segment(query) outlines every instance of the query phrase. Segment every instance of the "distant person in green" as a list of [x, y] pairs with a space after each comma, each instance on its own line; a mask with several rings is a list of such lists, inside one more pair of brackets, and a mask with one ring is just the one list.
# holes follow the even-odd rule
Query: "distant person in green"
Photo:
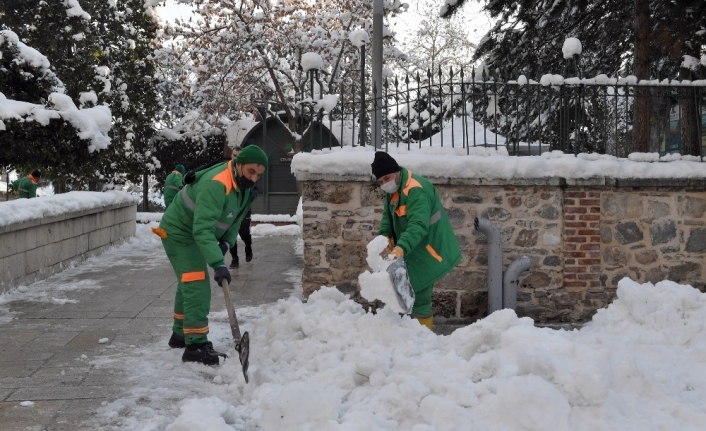
[[24, 198], [36, 198], [37, 182], [41, 176], [40, 171], [36, 170], [26, 177], [23, 177], [17, 180], [12, 183], [12, 187], [17, 197], [21, 199]]
[[[245, 246], [245, 258], [246, 262], [250, 262], [253, 257], [252, 246], [251, 223], [251, 210], [249, 210], [239, 227], [238, 234], [243, 241]], [[237, 243], [234, 242], [231, 247], [230, 251], [232, 258], [229, 268], [239, 268], [239, 261], [237, 249]], [[242, 149], [240, 146], [235, 146], [232, 150], [231, 159], [235, 159], [239, 154]], [[253, 197], [256, 198], [259, 192], [257, 185], [255, 185], [251, 190]], [[244, 145], [255, 145], [249, 142]]]
[[209, 327], [207, 317], [210, 309], [211, 291], [207, 270], [209, 265], [214, 270], [214, 280], [220, 285], [224, 280], [231, 283], [231, 275], [224, 261], [224, 255], [236, 240], [239, 226], [249, 211], [253, 200], [252, 189], [258, 179], [268, 169], [268, 159], [263, 150], [255, 144], [242, 150], [234, 160], [223, 162], [196, 172], [194, 177], [178, 194], [162, 218], [159, 228], [153, 228], [153, 232], [161, 238], [166, 253], [175, 272], [178, 283], [175, 298], [173, 332], [168, 344], [173, 348], [185, 348], [182, 358], [183, 362], [195, 362], [207, 365], [219, 365], [219, 356], [226, 357], [223, 353], [216, 351], [208, 340]]
[[416, 295], [411, 316], [433, 331], [432, 295], [434, 283], [450, 272], [461, 261], [461, 251], [455, 234], [435, 188], [428, 180], [400, 166], [387, 152], [375, 152], [374, 160], [371, 166], [373, 176], [385, 195], [379, 234], [387, 237], [391, 251], [390, 258], [403, 259], [407, 267], [410, 283]]
[[165, 184], [163, 193], [165, 205], [165, 210], [171, 204], [178, 192], [182, 189], [183, 185], [183, 176], [185, 173], [185, 169], [183, 165], [177, 164], [172, 172], [167, 176], [165, 180]]

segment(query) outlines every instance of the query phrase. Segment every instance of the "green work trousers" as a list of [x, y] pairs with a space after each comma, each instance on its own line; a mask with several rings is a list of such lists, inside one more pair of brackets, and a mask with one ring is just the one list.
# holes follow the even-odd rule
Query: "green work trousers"
[[163, 246], [176, 275], [178, 283], [175, 298], [173, 332], [180, 336], [185, 337], [186, 344], [204, 343], [208, 341], [207, 336], [209, 330], [207, 317], [210, 309], [211, 291], [208, 277], [207, 264], [196, 242], [183, 243], [167, 237], [162, 239]]
[[415, 300], [411, 315], [415, 318], [426, 318], [432, 316], [432, 301], [433, 283], [418, 289], [416, 286], [412, 286], [415, 293]]

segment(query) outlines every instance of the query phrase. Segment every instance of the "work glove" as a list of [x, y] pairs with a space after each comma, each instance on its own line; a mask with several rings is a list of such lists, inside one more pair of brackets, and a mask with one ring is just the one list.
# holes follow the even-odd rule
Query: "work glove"
[[401, 258], [404, 256], [404, 252], [402, 248], [398, 246], [397, 246], [392, 249], [392, 251], [388, 257], [388, 260], [393, 260]]
[[223, 266], [219, 266], [214, 269], [214, 280], [217, 282], [219, 286], [221, 285], [223, 280], [226, 280], [229, 285], [231, 281], [231, 277], [230, 272], [227, 267], [224, 265]]
[[230, 248], [230, 246], [228, 242], [224, 241], [220, 241], [218, 244], [220, 249], [221, 250], [223, 255], [225, 256], [225, 255]]

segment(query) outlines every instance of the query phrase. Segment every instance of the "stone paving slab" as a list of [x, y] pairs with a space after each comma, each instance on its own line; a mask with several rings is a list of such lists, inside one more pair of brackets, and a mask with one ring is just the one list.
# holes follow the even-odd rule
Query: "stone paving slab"
[[16, 403], [4, 402], [0, 404], [0, 418], [2, 418], [2, 427], [3, 431], [26, 430], [44, 429], [63, 406], [66, 401], [62, 400], [53, 400], [49, 401], [38, 401], [31, 407], [23, 407]]
[[11, 377], [29, 377], [38, 371], [43, 366], [43, 361], [37, 360], [33, 361], [3, 362], [0, 367], [0, 378]]

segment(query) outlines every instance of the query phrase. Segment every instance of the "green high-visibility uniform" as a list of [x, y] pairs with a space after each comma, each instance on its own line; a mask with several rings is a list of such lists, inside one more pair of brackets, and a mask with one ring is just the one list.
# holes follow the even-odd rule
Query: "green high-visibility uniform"
[[224, 265], [223, 253], [219, 247], [219, 240], [235, 244], [239, 226], [250, 208], [253, 198], [249, 189], [239, 189], [235, 181], [233, 162], [224, 162], [202, 171], [196, 172], [196, 181], [181, 189], [163, 216], [159, 228], [154, 230], [162, 239], [163, 246], [177, 277], [178, 284], [175, 298], [173, 332], [185, 338], [186, 344], [206, 343], [209, 330], [207, 317], [210, 307], [210, 282], [208, 278], [207, 266], [214, 268]]
[[174, 170], [166, 177], [165, 182], [163, 193], [165, 208], [169, 208], [170, 205], [173, 201], [178, 192], [183, 188], [183, 176], [180, 171]]
[[13, 190], [17, 192], [18, 198], [36, 198], [37, 180], [30, 174], [29, 176], [20, 178], [13, 183]]
[[391, 195], [386, 193], [379, 234], [389, 237], [394, 233], [397, 240], [395, 245], [403, 249], [410, 282], [415, 293], [415, 301], [411, 315], [416, 318], [426, 318], [432, 315], [431, 307], [433, 284], [447, 274], [461, 260], [461, 252], [455, 234], [437, 193], [433, 185], [423, 177], [413, 174], [402, 166], [400, 184], [397, 191]]

